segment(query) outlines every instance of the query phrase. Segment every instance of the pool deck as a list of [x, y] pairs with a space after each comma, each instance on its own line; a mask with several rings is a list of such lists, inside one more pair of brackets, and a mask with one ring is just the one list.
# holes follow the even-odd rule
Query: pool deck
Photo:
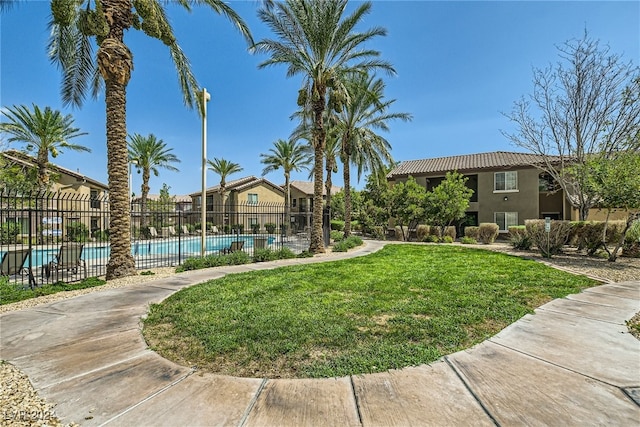
[[342, 426], [575, 425], [637, 425], [640, 418], [640, 342], [628, 333], [625, 321], [640, 310], [640, 281], [603, 285], [547, 303], [483, 343], [430, 364], [374, 374], [324, 379], [293, 379], [238, 378], [201, 372], [195, 367], [179, 366], [148, 349], [141, 335], [140, 322], [150, 303], [159, 302], [182, 288], [232, 273], [343, 259], [371, 253], [383, 246], [381, 242], [367, 242], [366, 246], [350, 253], [195, 271], [124, 288], [105, 290], [37, 307], [0, 315], [0, 356], [25, 372], [40, 395], [56, 405], [56, 414], [64, 422], [75, 422], [83, 426], [223, 426]]

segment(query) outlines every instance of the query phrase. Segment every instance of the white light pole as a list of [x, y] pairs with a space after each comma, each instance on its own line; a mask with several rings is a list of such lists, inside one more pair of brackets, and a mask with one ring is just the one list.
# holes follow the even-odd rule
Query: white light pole
[[201, 201], [201, 256], [204, 257], [206, 248], [206, 172], [207, 156], [206, 139], [207, 125], [206, 121], [207, 111], [207, 103], [210, 99], [210, 95], [204, 87], [202, 90], [202, 166], [202, 178]]

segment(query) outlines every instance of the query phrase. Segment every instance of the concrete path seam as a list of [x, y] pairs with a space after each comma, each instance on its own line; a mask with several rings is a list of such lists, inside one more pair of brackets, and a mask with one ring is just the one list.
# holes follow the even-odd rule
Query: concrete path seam
[[500, 427], [500, 425], [496, 418], [489, 409], [471, 387], [471, 386], [466, 380], [464, 376], [449, 359], [449, 356], [444, 356], [443, 359], [446, 363], [453, 371], [460, 380], [469, 393], [471, 394], [473, 398], [480, 406], [484, 412], [494, 424], [496, 426]]
[[196, 371], [192, 367], [189, 372], [157, 391], [148, 396], [137, 403], [133, 405], [116, 415], [101, 424], [100, 423], [100, 427], [104, 426], [108, 424], [127, 413], [160, 394], [181, 382], [185, 379], [192, 375]]
[[363, 419], [360, 407], [361, 407], [360, 399], [359, 398], [357, 392], [356, 394], [355, 386], [353, 378], [353, 375], [350, 375], [349, 380], [350, 378], [350, 385], [353, 396], [355, 403], [356, 414], [358, 419], [359, 425], [362, 426], [363, 424]]
[[238, 425], [239, 427], [243, 427], [246, 425], [247, 421], [261, 394], [269, 380], [265, 378], [262, 381], [256, 392], [250, 401], [250, 402]]
[[67, 378], [48, 384], [46, 384], [40, 387], [43, 390], [51, 387], [89, 375], [130, 361], [149, 355], [151, 353], [158, 355], [150, 350], [143, 350], [142, 352], [136, 355], [111, 363], [106, 364], [101, 366]]
[[535, 355], [522, 350], [517, 349], [495, 341], [491, 337], [488, 341], [495, 345], [497, 345], [506, 349], [526, 356], [542, 362], [543, 363], [559, 368], [566, 371], [594, 381], [603, 384], [613, 387], [622, 391], [623, 387], [586, 374], [582, 372], [576, 370], [545, 359]]
[[[617, 325], [625, 325], [625, 322], [620, 322], [605, 320], [585, 315], [575, 314], [568, 314], [562, 311], [549, 308], [539, 308], [535, 310], [540, 313], [545, 312], [575, 318], [580, 318], [590, 320]], [[588, 303], [583, 303], [589, 305], [595, 305]], [[596, 305], [602, 305], [601, 303]]]

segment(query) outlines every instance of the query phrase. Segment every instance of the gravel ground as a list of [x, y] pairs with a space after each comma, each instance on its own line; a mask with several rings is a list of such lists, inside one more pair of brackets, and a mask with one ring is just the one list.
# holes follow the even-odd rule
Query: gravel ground
[[[0, 407], [1, 413], [0, 426], [74, 426], [78, 424], [63, 424], [55, 416], [55, 408], [39, 397], [34, 390], [27, 376], [8, 363], [0, 362]], [[614, 263], [610, 263], [605, 259], [588, 257], [571, 250], [550, 259], [543, 259], [537, 253], [514, 251], [508, 244], [497, 243], [492, 245], [480, 245], [475, 247], [528, 257], [576, 274], [584, 274], [605, 282], [617, 282], [640, 279], [640, 259], [620, 258]], [[89, 293], [94, 291], [122, 287], [154, 280], [175, 274], [175, 268], [153, 269], [154, 275], [141, 275], [110, 281], [105, 285], [100, 287], [60, 293], [0, 306], [0, 313], [33, 307]], [[629, 323], [640, 322], [640, 312]]]

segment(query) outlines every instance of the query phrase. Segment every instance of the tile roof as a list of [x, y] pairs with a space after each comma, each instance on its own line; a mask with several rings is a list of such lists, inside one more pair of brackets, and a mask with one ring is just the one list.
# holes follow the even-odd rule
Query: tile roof
[[[241, 191], [252, 187], [261, 183], [265, 183], [267, 185], [272, 187], [280, 192], [284, 192], [284, 190], [279, 186], [263, 178], [257, 178], [254, 176], [248, 176], [239, 179], [227, 182], [225, 187], [225, 191], [229, 192], [234, 191]], [[221, 188], [219, 184], [213, 187], [209, 187], [205, 190], [207, 194], [214, 193], [219, 193]], [[201, 195], [201, 191], [196, 191], [198, 192], [191, 193], [190, 196], [197, 196]]]
[[465, 171], [508, 168], [523, 166], [529, 167], [544, 163], [543, 157], [539, 155], [527, 153], [509, 152], [499, 151], [495, 152], [481, 153], [435, 158], [406, 161], [402, 162], [388, 173], [387, 178], [393, 178], [397, 176], [404, 176], [452, 171]]
[[[290, 184], [292, 188], [295, 188], [301, 192], [308, 195], [314, 195], [314, 182], [310, 181], [291, 181]], [[332, 186], [332, 195], [342, 190], [342, 187], [336, 186]], [[326, 188], [323, 183], [323, 195], [326, 195]]]
[[[88, 177], [78, 172], [71, 170], [49, 162], [48, 166], [51, 170], [66, 174], [67, 175], [74, 178], [79, 182], [86, 182], [94, 186], [104, 190], [108, 190], [108, 185]], [[0, 153], [0, 155], [11, 162], [19, 163], [25, 166], [34, 168], [37, 167], [35, 158], [34, 157], [22, 152], [14, 150], [8, 150]]]
[[[179, 203], [186, 203], [186, 202], [190, 203], [192, 202], [192, 198], [188, 195], [176, 195], [174, 196], [170, 196], [173, 200], [174, 202]], [[147, 199], [152, 201], [156, 201], [160, 200], [160, 195], [158, 194], [147, 194]], [[137, 196], [133, 198], [133, 201], [139, 201], [141, 200], [141, 196]]]

